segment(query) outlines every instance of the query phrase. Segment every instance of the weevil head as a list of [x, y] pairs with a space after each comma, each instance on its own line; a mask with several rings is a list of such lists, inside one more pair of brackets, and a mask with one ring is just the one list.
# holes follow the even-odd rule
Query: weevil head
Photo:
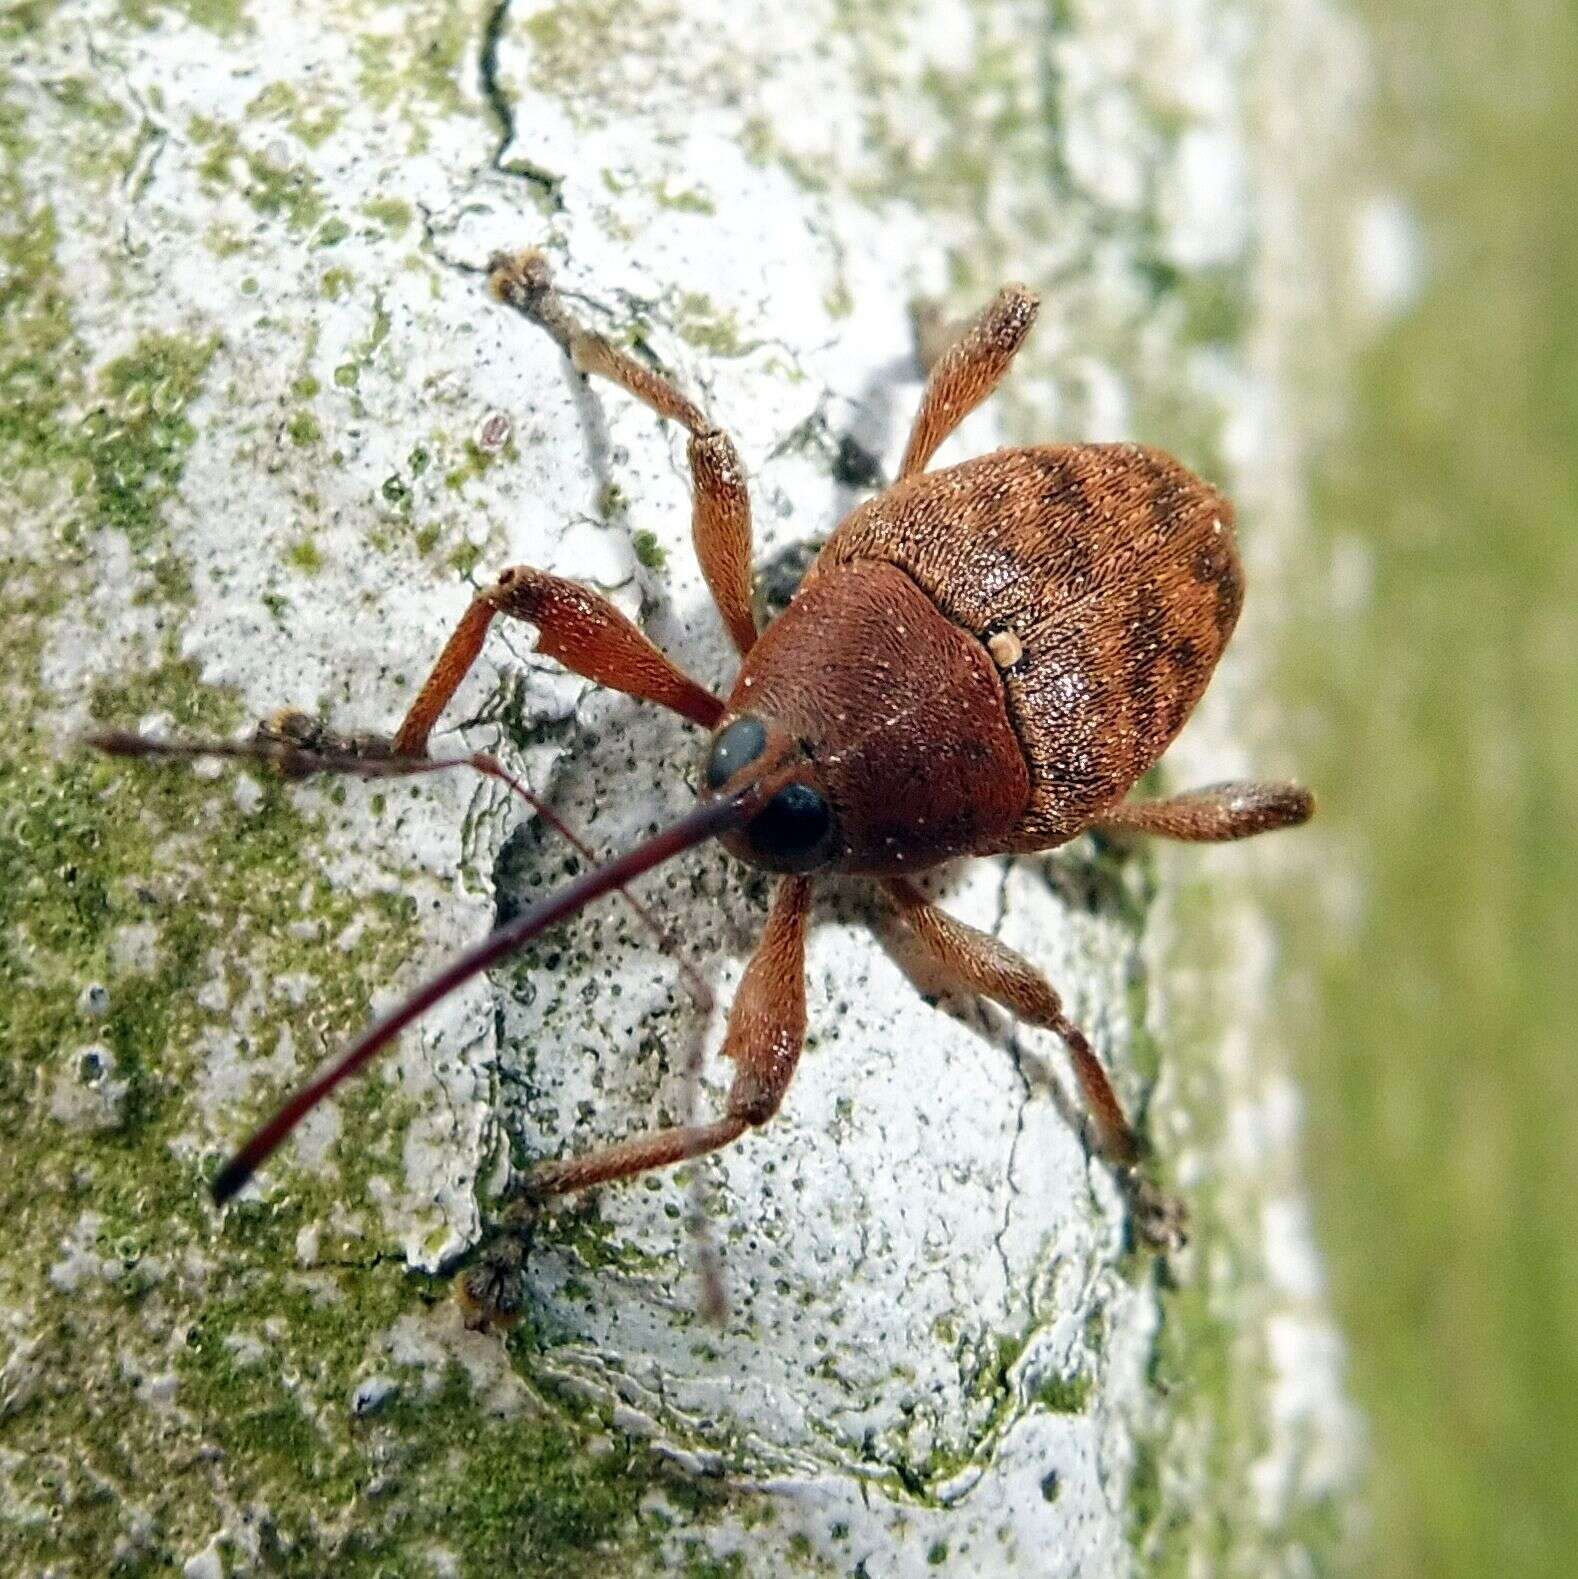
[[723, 836], [722, 842], [735, 855], [753, 865], [772, 872], [804, 874], [832, 864], [839, 851], [836, 820], [827, 792], [803, 744], [774, 722], [751, 712], [725, 718], [710, 741], [703, 765], [704, 786], [709, 795], [733, 794], [754, 787], [761, 808], [744, 826]]

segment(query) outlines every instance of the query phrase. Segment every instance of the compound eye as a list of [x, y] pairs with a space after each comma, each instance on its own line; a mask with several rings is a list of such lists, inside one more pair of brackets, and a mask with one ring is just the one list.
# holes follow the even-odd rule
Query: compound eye
[[732, 722], [715, 737], [708, 759], [705, 774], [708, 787], [715, 790], [720, 788], [742, 769], [757, 759], [765, 749], [767, 737], [765, 728], [760, 719], [750, 715], [743, 715]]
[[792, 782], [774, 795], [745, 831], [751, 845], [765, 857], [787, 870], [804, 870], [814, 867], [832, 828], [831, 810], [825, 798], [811, 786]]

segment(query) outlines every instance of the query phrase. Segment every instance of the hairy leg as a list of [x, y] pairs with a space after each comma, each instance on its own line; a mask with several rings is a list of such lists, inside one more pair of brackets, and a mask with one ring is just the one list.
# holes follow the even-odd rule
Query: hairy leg
[[693, 489], [693, 537], [703, 574], [738, 651], [744, 656], [756, 640], [751, 563], [751, 513], [743, 466], [733, 443], [668, 378], [614, 346], [576, 320], [553, 285], [545, 254], [530, 249], [494, 258], [489, 282], [496, 297], [546, 329], [563, 347], [578, 370], [610, 380], [666, 418], [680, 423], [689, 433], [688, 455]]
[[1235, 840], [1302, 824], [1314, 814], [1314, 797], [1303, 787], [1289, 783], [1230, 782], [1209, 786], [1156, 801], [1133, 801], [1119, 804], [1092, 824], [1097, 831], [1143, 833], [1187, 842], [1219, 842]]
[[738, 1138], [747, 1128], [763, 1124], [777, 1111], [794, 1073], [805, 1035], [804, 945], [810, 910], [810, 881], [800, 876], [781, 879], [764, 934], [743, 976], [730, 1013], [723, 1050], [737, 1065], [723, 1119], [655, 1131], [584, 1155], [540, 1164], [526, 1178], [522, 1193], [537, 1199], [623, 1178], [711, 1152]]
[[969, 413], [982, 403], [998, 385], [1028, 335], [1038, 309], [1037, 297], [1022, 285], [1005, 286], [986, 308], [933, 363], [900, 471], [901, 479], [922, 472], [935, 452]]
[[[470, 1325], [485, 1328], [510, 1325], [518, 1316], [517, 1276], [525, 1260], [542, 1203], [549, 1197], [624, 1178], [710, 1153], [732, 1142], [752, 1126], [763, 1124], [777, 1111], [797, 1065], [805, 1034], [804, 945], [810, 909], [810, 880], [790, 876], [780, 882], [764, 933], [744, 974], [730, 1012], [723, 1050], [737, 1064], [724, 1117], [711, 1123], [682, 1125], [652, 1132], [579, 1156], [540, 1164], [530, 1172], [477, 1259], [456, 1279], [456, 1293]], [[709, 1293], [706, 1302], [715, 1314], [725, 1308], [720, 1286]]]
[[1114, 1163], [1124, 1167], [1138, 1160], [1140, 1146], [1108, 1077], [1087, 1038], [1065, 1015], [1060, 997], [1042, 972], [999, 940], [948, 915], [905, 879], [888, 879], [885, 886], [898, 905], [903, 920], [939, 971], [958, 985], [997, 1002], [1028, 1023], [1054, 1031], [1068, 1046], [1087, 1106], [1095, 1122], [1103, 1152]]
[[1084, 1033], [1065, 1015], [1059, 996], [1041, 971], [999, 940], [949, 916], [904, 879], [890, 879], [884, 884], [933, 966], [961, 987], [997, 1002], [1028, 1023], [1054, 1031], [1068, 1047], [1087, 1108], [1094, 1121], [1101, 1151], [1112, 1167], [1130, 1205], [1139, 1235], [1155, 1246], [1177, 1246], [1185, 1238], [1182, 1206], [1156, 1189], [1137, 1171], [1142, 1149], [1105, 1070]]
[[393, 749], [403, 755], [422, 755], [433, 726], [480, 653], [489, 624], [500, 614], [537, 625], [537, 649], [571, 670], [605, 686], [663, 706], [704, 727], [712, 727], [725, 712], [722, 702], [679, 669], [616, 606], [580, 585], [528, 567], [512, 567], [475, 598], [445, 646], [396, 735]]

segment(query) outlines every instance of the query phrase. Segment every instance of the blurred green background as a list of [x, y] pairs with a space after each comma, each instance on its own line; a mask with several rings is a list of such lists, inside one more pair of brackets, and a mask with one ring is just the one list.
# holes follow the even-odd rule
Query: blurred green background
[[1578, 9], [1532, 0], [1459, 9], [1419, 0], [1370, 0], [1359, 7], [1376, 45], [1379, 174], [1419, 220], [1427, 275], [1422, 298], [1367, 349], [1346, 430], [1321, 458], [1319, 548], [1367, 543], [1374, 573], [1369, 600], [1335, 624], [1316, 606], [1289, 654], [1290, 685], [1317, 702], [1325, 737], [1308, 765], [1328, 823], [1364, 880], [1357, 930], [1309, 922], [1292, 944], [1322, 951], [1318, 1017], [1299, 1028], [1319, 1226], [1374, 1450], [1372, 1572], [1395, 1575], [1570, 1575], [1578, 1571], [1578, 1021], [1578, 841], [1578, 251]]

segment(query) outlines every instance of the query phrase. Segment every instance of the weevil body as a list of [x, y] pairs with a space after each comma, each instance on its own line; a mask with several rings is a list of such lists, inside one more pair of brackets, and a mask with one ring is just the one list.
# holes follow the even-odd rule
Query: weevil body
[[[1119, 801], [1169, 744], [1202, 693], [1239, 613], [1242, 584], [1227, 502], [1168, 456], [1132, 444], [1009, 449], [944, 471], [910, 477], [856, 510], [828, 541], [790, 606], [745, 656], [719, 737], [732, 748], [710, 754], [707, 779], [713, 789], [737, 788], [758, 773], [790, 773], [804, 806], [793, 831], [815, 844], [803, 851], [743, 830], [726, 840], [741, 857], [773, 870], [898, 876], [961, 856], [1046, 850], [1074, 837]], [[740, 739], [762, 720], [760, 754], [744, 762]], [[734, 772], [716, 771], [723, 754]]]
[[[600, 1150], [531, 1168], [519, 1185], [529, 1202], [713, 1152], [776, 1113], [793, 1075], [805, 1034], [804, 948], [814, 876], [834, 871], [875, 876], [939, 976], [1059, 1035], [1068, 1048], [1104, 1154], [1141, 1208], [1141, 1232], [1168, 1233], [1172, 1219], [1134, 1172], [1140, 1148], [1101, 1062], [1040, 970], [994, 938], [948, 917], [908, 878], [953, 857], [1046, 851], [1091, 828], [1203, 841], [1235, 839], [1305, 821], [1313, 801], [1294, 784], [1227, 783], [1153, 802], [1124, 799], [1182, 726], [1206, 685], [1240, 612], [1242, 583], [1228, 502], [1170, 456], [1132, 444], [1009, 449], [932, 474], [926, 468], [939, 445], [1001, 380], [1033, 324], [1037, 301], [1025, 288], [1008, 286], [933, 364], [896, 484], [853, 512], [830, 537], [785, 613], [759, 632], [752, 589], [750, 508], [744, 470], [732, 443], [669, 379], [580, 324], [554, 289], [540, 252], [497, 258], [489, 278], [495, 296], [552, 333], [581, 372], [609, 380], [688, 430], [695, 543], [704, 575], [743, 663], [726, 702], [684, 673], [603, 597], [528, 566], [506, 570], [467, 609], [391, 744], [317, 735], [300, 720], [262, 732], [254, 749], [293, 771], [409, 772], [465, 764], [508, 779], [492, 758], [428, 759], [428, 736], [501, 615], [535, 625], [538, 649], [595, 682], [663, 706], [711, 732], [702, 757], [703, 806], [640, 846], [530, 907], [430, 980], [289, 1101], [218, 1176], [216, 1198], [232, 1196], [306, 1111], [441, 997], [585, 904], [709, 836], [780, 877], [764, 932], [731, 1005], [723, 1049], [737, 1068], [722, 1117], [648, 1132]], [[205, 744], [165, 746], [113, 737], [109, 750], [190, 755]]]

